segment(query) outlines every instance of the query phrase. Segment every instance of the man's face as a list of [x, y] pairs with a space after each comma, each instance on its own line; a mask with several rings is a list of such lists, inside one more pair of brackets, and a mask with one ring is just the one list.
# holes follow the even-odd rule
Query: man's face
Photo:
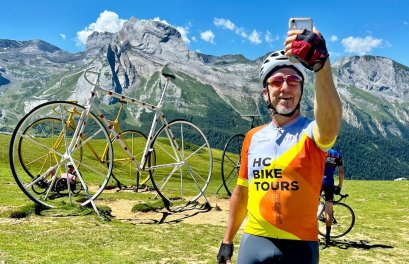
[[[293, 69], [289, 68], [281, 68], [272, 74], [267, 80], [268, 89], [263, 90], [264, 98], [266, 101], [268, 98], [268, 92], [269, 94], [272, 105], [276, 110], [280, 114], [287, 114], [292, 112], [297, 106], [301, 98], [301, 87], [302, 83], [298, 80], [302, 80], [301, 76]], [[297, 76], [299, 77], [297, 80]]]

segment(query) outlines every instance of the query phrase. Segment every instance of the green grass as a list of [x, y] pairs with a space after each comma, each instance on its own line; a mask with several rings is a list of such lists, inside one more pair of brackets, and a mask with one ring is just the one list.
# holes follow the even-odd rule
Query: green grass
[[[225, 225], [219, 222], [225, 221], [226, 211], [211, 210], [217, 217], [211, 225], [204, 220], [201, 224], [201, 218], [205, 219], [206, 213], [190, 216], [199, 220], [193, 225], [184, 220], [160, 224], [156, 221], [143, 221], [146, 213], [136, 213], [136, 221], [121, 221], [112, 216], [112, 221], [104, 221], [96, 217], [91, 209], [68, 208], [37, 211], [30, 200], [22, 193], [15, 183], [10, 171], [8, 160], [8, 152], [9, 136], [0, 135], [0, 221], [0, 263], [215, 263], [219, 245], [224, 233]], [[409, 259], [409, 198], [408, 193], [409, 181], [346, 181], [344, 190], [351, 195], [346, 202], [354, 209], [356, 216], [356, 223], [350, 234], [335, 241], [335, 245], [330, 247], [320, 246], [320, 263], [407, 263]], [[104, 192], [97, 201], [98, 206], [103, 202], [113, 202], [120, 199], [129, 201], [130, 209], [136, 204], [149, 204], [149, 195], [145, 193], [121, 192]], [[209, 197], [226, 197], [223, 189], [216, 195], [217, 190], [221, 184], [220, 175], [220, 167], [221, 151], [214, 150], [214, 172], [211, 183], [206, 193]], [[21, 218], [10, 218], [11, 211], [25, 211], [29, 216]], [[235, 257], [237, 256], [240, 234], [235, 239]]]

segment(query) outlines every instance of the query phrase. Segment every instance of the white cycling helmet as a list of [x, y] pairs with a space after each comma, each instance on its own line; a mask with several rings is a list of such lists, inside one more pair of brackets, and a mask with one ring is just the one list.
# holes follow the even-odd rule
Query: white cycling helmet
[[289, 66], [293, 68], [299, 72], [302, 76], [304, 83], [306, 79], [307, 80], [306, 68], [300, 63], [294, 63], [289, 60], [289, 58], [285, 55], [284, 50], [280, 50], [278, 51], [272, 52], [264, 61], [261, 66], [259, 75], [261, 84], [262, 84], [264, 88], [266, 77], [276, 68], [284, 66]]

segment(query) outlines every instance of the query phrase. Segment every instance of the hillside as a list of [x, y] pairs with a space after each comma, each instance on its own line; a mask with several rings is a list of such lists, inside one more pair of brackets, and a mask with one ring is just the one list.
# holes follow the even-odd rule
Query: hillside
[[[213, 56], [190, 51], [183, 41], [180, 34], [173, 26], [156, 21], [131, 18], [118, 33], [94, 33], [88, 39], [86, 52], [71, 54], [40, 40], [24, 41], [0, 40], [0, 131], [11, 131], [22, 116], [36, 105], [51, 100], [77, 100], [82, 104], [88, 95], [90, 87], [82, 77], [82, 71], [90, 66], [101, 73], [100, 82], [102, 86], [151, 103], [157, 102], [160, 92], [156, 86], [152, 87], [163, 68], [172, 71], [177, 77], [166, 97], [164, 109], [168, 119], [185, 118], [199, 125], [207, 135], [212, 147], [221, 149], [229, 137], [235, 133], [248, 131], [248, 121], [240, 119], [237, 127], [230, 121], [236, 115], [261, 114], [264, 122], [268, 122], [269, 117], [260, 96], [260, 89], [257, 76], [262, 58], [250, 60], [241, 55]], [[409, 169], [409, 105], [407, 101], [409, 94], [409, 68], [387, 58], [370, 56], [343, 57], [333, 64], [334, 78], [343, 103], [344, 119], [342, 130], [336, 146], [344, 153], [347, 177], [358, 177], [362, 179], [392, 179], [398, 176], [407, 176]], [[125, 127], [134, 127], [147, 133], [151, 113], [128, 106], [123, 115]], [[312, 116], [313, 96], [312, 77], [306, 85], [302, 109], [307, 116]], [[110, 112], [115, 101], [103, 97], [106, 110]]]

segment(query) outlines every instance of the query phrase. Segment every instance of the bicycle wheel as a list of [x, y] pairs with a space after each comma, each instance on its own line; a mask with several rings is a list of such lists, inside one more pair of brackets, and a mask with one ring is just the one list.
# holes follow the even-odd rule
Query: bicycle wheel
[[[33, 178], [37, 177], [42, 174], [47, 167], [47, 163], [49, 163], [52, 158], [52, 153], [48, 153], [48, 155], [41, 157], [37, 157], [34, 159], [30, 159], [29, 157], [25, 157], [24, 153], [22, 151], [24, 144], [20, 143], [23, 141], [24, 136], [20, 140], [18, 151], [19, 159], [22, 167], [27, 174]], [[60, 127], [62, 120], [58, 118], [47, 117], [45, 118], [41, 118], [35, 121], [27, 127], [23, 133], [25, 135], [29, 133], [34, 130], [43, 130], [48, 129], [52, 130]], [[62, 142], [63, 138], [61, 132], [57, 138], [51, 138], [51, 144], [54, 149], [58, 149], [62, 146]], [[46, 191], [46, 184], [41, 184], [32, 185], [33, 191], [42, 193]], [[66, 129], [72, 134], [74, 133], [75, 129], [72, 124], [66, 126]], [[81, 160], [82, 158], [82, 148], [80, 148], [78, 154], [78, 159]]]
[[[57, 194], [61, 196], [68, 195], [68, 183], [66, 178], [60, 178], [58, 179], [57, 179], [55, 184], [54, 189]], [[75, 181], [74, 183], [70, 183], [70, 185], [69, 187], [71, 191], [74, 195], [78, 195], [82, 189], [82, 186], [80, 181]]]
[[212, 171], [212, 154], [210, 146], [203, 132], [196, 125], [184, 120], [175, 120], [170, 122], [167, 126], [163, 126], [156, 134], [152, 143], [151, 148], [155, 150], [156, 158], [156, 164], [152, 164], [152, 159], [148, 159], [149, 168], [152, 184], [162, 198], [167, 208], [174, 207], [183, 206], [195, 201], [203, 195], [209, 183]]
[[[36, 107], [21, 119], [14, 131], [11, 138], [9, 154], [11, 171], [19, 187], [31, 200], [45, 207], [58, 207], [68, 203], [75, 202], [76, 204], [85, 205], [100, 195], [108, 181], [112, 171], [113, 149], [108, 133], [101, 122], [92, 114], [85, 116], [80, 137], [74, 138], [75, 129], [85, 108], [75, 103], [60, 101], [43, 103]], [[63, 196], [54, 191], [57, 180], [66, 170], [67, 162], [73, 163], [84, 191], [78, 194], [73, 201], [72, 195]], [[108, 167], [95, 153], [101, 153], [106, 145], [108, 146], [107, 156]]]
[[[132, 160], [132, 158], [129, 158], [126, 153], [122, 148], [117, 139], [117, 138], [112, 139], [112, 143], [115, 155], [113, 165], [113, 169], [112, 174], [122, 183], [126, 186], [130, 186], [136, 183], [137, 176], [139, 173], [139, 185], [137, 188], [145, 187], [144, 186], [150, 178], [149, 173], [146, 171], [139, 172]], [[127, 149], [131, 152], [133, 157], [139, 162], [142, 160], [142, 156], [147, 142], [147, 137], [141, 132], [134, 130], [127, 130], [117, 135], [125, 142]], [[151, 156], [151, 157], [156, 160], [154, 151]], [[156, 162], [152, 161], [153, 165]]]
[[[343, 203], [338, 202], [333, 204], [333, 213], [331, 233], [330, 238], [338, 238], [343, 236], [350, 232], [354, 225], [355, 221], [355, 215], [351, 207]], [[319, 231], [320, 235], [325, 236], [326, 232], [325, 216], [325, 212], [323, 211], [318, 218], [319, 227]]]
[[221, 174], [224, 187], [230, 197], [232, 192], [236, 184], [240, 168], [241, 150], [245, 135], [241, 134], [236, 134], [228, 140], [224, 148], [221, 161]]

